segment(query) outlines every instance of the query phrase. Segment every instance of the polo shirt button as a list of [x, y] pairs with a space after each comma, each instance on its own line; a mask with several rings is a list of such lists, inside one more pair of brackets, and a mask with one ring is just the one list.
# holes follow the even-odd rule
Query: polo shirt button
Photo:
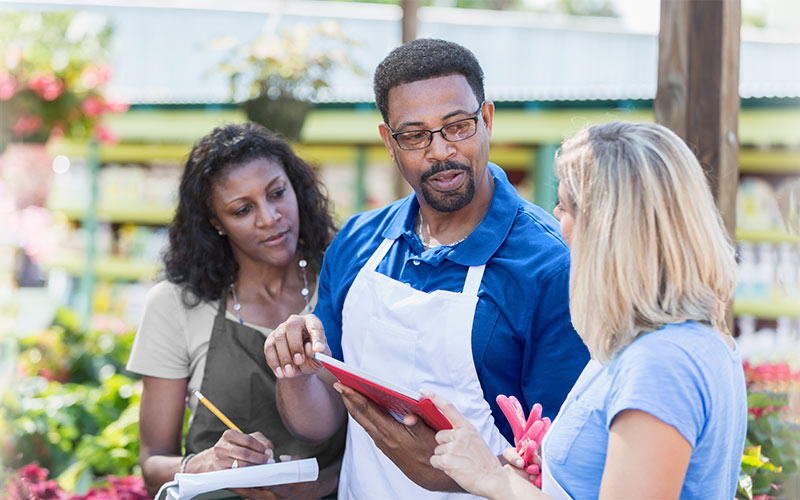
[[417, 266], [420, 264], [420, 261], [416, 260], [414, 260], [413, 263], [416, 267]]

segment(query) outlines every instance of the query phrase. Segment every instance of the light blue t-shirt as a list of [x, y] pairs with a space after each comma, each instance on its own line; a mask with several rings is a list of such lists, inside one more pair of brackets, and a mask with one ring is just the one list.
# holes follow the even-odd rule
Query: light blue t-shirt
[[718, 332], [694, 322], [672, 324], [640, 337], [605, 366], [563, 412], [549, 437], [544, 451], [553, 477], [575, 500], [598, 498], [606, 457], [609, 430], [615, 416], [626, 409], [643, 410], [677, 429], [693, 448], [689, 464], [680, 495], [681, 499], [712, 499], [729, 500], [734, 498], [747, 427], [747, 399], [743, 367], [738, 349], [731, 350]]

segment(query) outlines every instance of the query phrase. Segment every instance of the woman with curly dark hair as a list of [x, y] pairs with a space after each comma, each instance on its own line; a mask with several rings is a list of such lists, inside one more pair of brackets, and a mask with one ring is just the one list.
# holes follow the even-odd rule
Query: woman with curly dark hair
[[[269, 488], [252, 488], [236, 492], [246, 498], [322, 497], [336, 490], [343, 446], [344, 426], [333, 440], [323, 443], [309, 443], [296, 440], [283, 425], [275, 404], [275, 377], [261, 356], [266, 335], [290, 315], [311, 313], [317, 298], [317, 271], [335, 231], [328, 198], [310, 167], [297, 156], [286, 142], [259, 125], [248, 123], [218, 127], [197, 142], [191, 151], [180, 183], [178, 209], [169, 229], [170, 246], [164, 257], [166, 280], [156, 284], [148, 294], [146, 308], [132, 348], [127, 369], [144, 375], [140, 414], [140, 462], [146, 486], [152, 495], [177, 472], [200, 472], [265, 463], [280, 457], [317, 457], [321, 471], [317, 482]], [[196, 390], [211, 401], [243, 431], [230, 430], [197, 399]], [[185, 454], [181, 447], [185, 407], [192, 413], [185, 441]]]

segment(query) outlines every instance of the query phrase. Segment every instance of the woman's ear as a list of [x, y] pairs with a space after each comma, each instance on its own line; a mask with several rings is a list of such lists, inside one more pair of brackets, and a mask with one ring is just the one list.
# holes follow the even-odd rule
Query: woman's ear
[[217, 232], [219, 236], [224, 236], [225, 234], [220, 223], [219, 222], [215, 217], [209, 217], [209, 222], [212, 226]]

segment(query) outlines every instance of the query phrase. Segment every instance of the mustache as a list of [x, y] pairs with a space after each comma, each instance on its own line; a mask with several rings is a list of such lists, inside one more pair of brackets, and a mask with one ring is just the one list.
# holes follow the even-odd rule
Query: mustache
[[422, 174], [420, 180], [424, 183], [432, 176], [439, 173], [451, 170], [460, 170], [469, 173], [470, 169], [468, 165], [451, 160], [447, 160], [447, 161], [435, 163], [429, 170]]

